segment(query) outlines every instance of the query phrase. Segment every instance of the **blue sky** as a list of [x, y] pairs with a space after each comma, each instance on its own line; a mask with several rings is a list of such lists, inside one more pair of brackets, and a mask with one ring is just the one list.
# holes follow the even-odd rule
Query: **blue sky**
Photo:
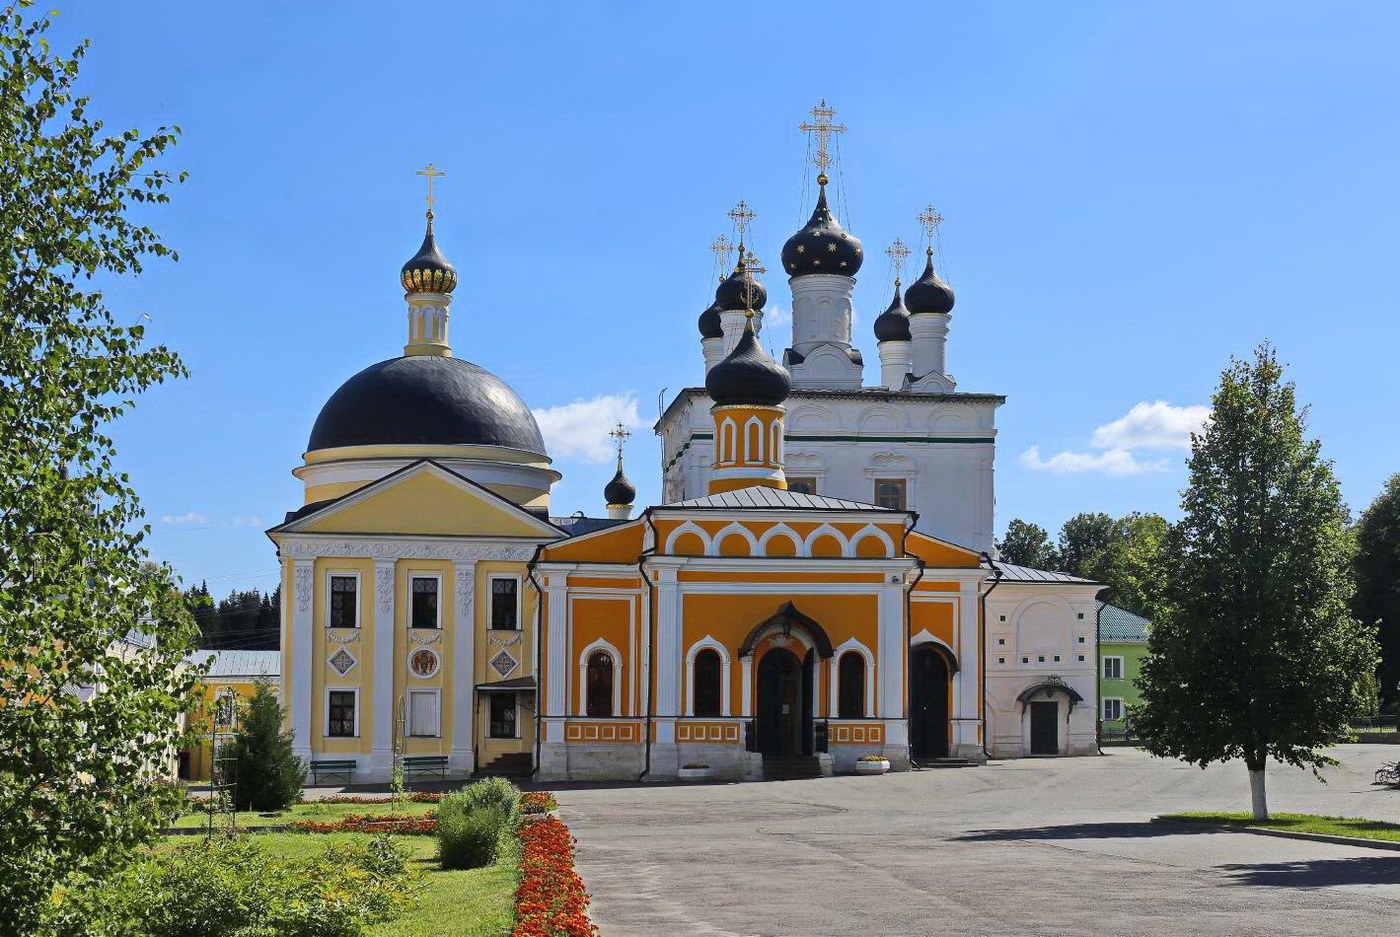
[[1400, 129], [1395, 4], [1201, 3], [642, 4], [110, 3], [63, 3], [54, 41], [94, 40], [83, 82], [111, 127], [180, 124], [185, 137], [168, 162], [191, 176], [156, 223], [183, 257], [108, 292], [120, 316], [151, 315], [154, 336], [182, 351], [194, 375], [154, 391], [116, 428], [123, 459], [152, 517], [154, 553], [218, 593], [274, 581], [274, 550], [261, 531], [301, 502], [294, 468], [321, 403], [352, 372], [399, 352], [406, 328], [397, 271], [421, 240], [423, 188], [413, 171], [431, 160], [450, 174], [439, 185], [439, 244], [460, 271], [450, 335], [456, 353], [501, 374], [536, 409], [556, 408], [551, 445], [565, 479], [555, 490], [555, 512], [598, 512], [610, 467], [601, 435], [607, 416], [636, 402], [628, 466], [646, 504], [659, 492], [658, 441], [649, 433], [659, 394], [703, 379], [695, 319], [712, 295], [710, 239], [729, 228], [725, 213], [741, 196], [758, 210], [754, 243], [781, 311], [789, 295], [775, 264], [781, 242], [805, 220], [804, 113], [825, 96], [840, 112], [846, 218], [871, 255], [856, 290], [858, 332], [870, 384], [879, 379], [870, 325], [889, 297], [883, 249], [896, 235], [913, 244], [919, 207], [932, 201], [943, 214], [944, 271], [958, 292], [948, 358], [961, 390], [1007, 394], [999, 416], [997, 530], [1016, 515], [1053, 529], [1078, 510], [1174, 512], [1185, 477], [1179, 443], [1229, 357], [1275, 341], [1355, 510], [1365, 506], [1400, 464], [1395, 426]]

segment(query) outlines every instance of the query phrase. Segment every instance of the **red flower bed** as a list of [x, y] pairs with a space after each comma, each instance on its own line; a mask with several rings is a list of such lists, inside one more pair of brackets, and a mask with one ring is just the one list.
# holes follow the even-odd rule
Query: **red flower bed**
[[513, 937], [592, 937], [599, 932], [586, 915], [589, 899], [581, 879], [574, 869], [574, 840], [565, 825], [554, 816], [522, 822], [517, 834], [522, 842], [521, 882], [516, 893], [516, 924]]
[[337, 804], [380, 805], [393, 803], [395, 799], [413, 803], [440, 803], [444, 794], [431, 792], [408, 792], [396, 798], [373, 798], [350, 795], [334, 795], [317, 798], [313, 801], [302, 801], [308, 803]]
[[545, 813], [558, 808], [558, 803], [554, 795], [549, 792], [530, 792], [522, 794], [520, 802], [521, 813], [528, 815]]
[[370, 815], [348, 814], [332, 822], [323, 822], [308, 820], [290, 821], [288, 826], [297, 831], [313, 833], [335, 833], [339, 832], [404, 834], [409, 835], [434, 835], [437, 830], [436, 816], [432, 814], [420, 815]]

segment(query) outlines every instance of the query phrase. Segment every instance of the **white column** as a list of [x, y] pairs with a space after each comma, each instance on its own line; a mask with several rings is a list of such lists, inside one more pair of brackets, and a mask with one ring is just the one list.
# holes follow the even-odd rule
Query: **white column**
[[546, 573], [544, 602], [548, 620], [547, 629], [546, 667], [543, 676], [547, 681], [538, 697], [543, 703], [540, 716], [544, 734], [540, 748], [539, 777], [544, 780], [563, 780], [569, 777], [568, 749], [565, 736], [567, 709], [569, 669], [569, 638], [567, 569], [550, 569]]
[[881, 585], [878, 600], [879, 648], [878, 653], [879, 681], [879, 694], [876, 701], [877, 713], [884, 721], [885, 733], [884, 754], [894, 767], [908, 768], [908, 732], [905, 711], [905, 668], [908, 652], [904, 623], [904, 597], [902, 584], [898, 583]]
[[951, 756], [967, 758], [981, 758], [982, 747], [978, 740], [978, 729], [982, 722], [980, 707], [982, 689], [980, 685], [980, 657], [982, 651], [979, 638], [979, 579], [966, 579], [960, 583], [958, 608], [959, 636], [957, 651], [960, 669], [954, 695], [954, 706], [952, 717], [954, 735]]
[[451, 642], [452, 650], [453, 710], [451, 747], [449, 751], [449, 769], [455, 773], [470, 773], [474, 767], [475, 723], [475, 646], [476, 638], [475, 615], [475, 561], [454, 564], [454, 616]]
[[652, 742], [651, 776], [656, 778], [675, 777], [679, 768], [679, 758], [676, 743], [675, 722], [681, 711], [680, 688], [683, 662], [681, 593], [677, 577], [679, 562], [653, 559], [650, 564], [657, 591], [656, 624], [656, 705], [654, 710], [656, 721]]
[[288, 688], [288, 702], [294, 736], [294, 752], [304, 760], [312, 756], [311, 717], [316, 702], [312, 697], [313, 682], [312, 656], [315, 624], [312, 619], [313, 595], [313, 560], [293, 560], [293, 591], [291, 607], [291, 623], [292, 671]]
[[372, 778], [389, 778], [392, 768], [394, 719], [394, 649], [395, 627], [394, 617], [395, 561], [375, 561], [373, 606], [374, 610], [372, 728], [372, 745], [367, 775]]

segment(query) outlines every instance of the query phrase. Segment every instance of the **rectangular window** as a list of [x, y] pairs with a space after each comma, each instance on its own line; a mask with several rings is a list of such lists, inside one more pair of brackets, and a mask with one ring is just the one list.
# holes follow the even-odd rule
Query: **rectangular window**
[[1124, 700], [1120, 698], [1105, 698], [1103, 701], [1103, 721], [1117, 721], [1123, 719], [1124, 709]]
[[327, 735], [333, 737], [354, 737], [356, 733], [356, 692], [352, 690], [331, 690], [328, 694], [328, 712]]
[[409, 735], [415, 737], [436, 737], [440, 735], [440, 718], [439, 695], [437, 691], [413, 690], [408, 692], [409, 702]]
[[492, 692], [489, 696], [490, 719], [489, 724], [490, 738], [517, 738], [516, 719], [516, 698], [514, 693]]
[[518, 581], [513, 578], [492, 578], [491, 583], [491, 614], [490, 629], [495, 630], [518, 630]]
[[906, 495], [907, 483], [905, 479], [876, 479], [875, 484], [876, 503], [879, 507], [897, 510], [906, 510]]
[[354, 628], [358, 626], [357, 577], [333, 575], [330, 580], [329, 626], [335, 628]]
[[813, 495], [817, 494], [817, 482], [815, 477], [787, 477], [788, 490]]
[[439, 628], [439, 577], [415, 576], [411, 578], [411, 627], [416, 628], [435, 629]]
[[1123, 679], [1123, 672], [1124, 658], [1120, 656], [1105, 656], [1103, 659], [1103, 679]]

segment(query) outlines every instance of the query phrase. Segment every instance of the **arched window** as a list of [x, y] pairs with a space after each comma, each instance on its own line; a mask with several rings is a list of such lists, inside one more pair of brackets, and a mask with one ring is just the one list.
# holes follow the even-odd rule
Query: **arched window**
[[839, 673], [838, 718], [866, 718], [865, 705], [865, 659], [857, 652], [848, 652], [841, 657], [839, 665]]
[[721, 715], [721, 658], [713, 648], [704, 648], [695, 656], [693, 666], [693, 714], [698, 717], [717, 717]]
[[613, 717], [614, 661], [608, 652], [600, 650], [594, 652], [589, 656], [586, 671], [586, 716], [591, 717]]

